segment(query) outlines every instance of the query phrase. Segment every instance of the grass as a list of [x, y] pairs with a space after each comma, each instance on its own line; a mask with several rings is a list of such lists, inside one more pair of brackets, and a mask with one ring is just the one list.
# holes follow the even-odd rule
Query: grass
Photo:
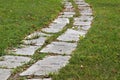
[[64, 68], [60, 70], [60, 73], [52, 76], [53, 78], [53, 80], [120, 80], [120, 41], [120, 7], [120, 1], [118, 0], [85, 0], [92, 5], [94, 12], [94, 16], [95, 18], [91, 28], [85, 38], [79, 41], [79, 43], [77, 49], [72, 56], [72, 57], [69, 64]]
[[27, 35], [32, 32], [41, 28], [49, 24], [58, 14], [62, 9], [61, 0], [30, 0], [0, 0], [0, 55], [3, 55], [5, 51], [6, 48], [13, 47], [19, 44], [22, 39]]

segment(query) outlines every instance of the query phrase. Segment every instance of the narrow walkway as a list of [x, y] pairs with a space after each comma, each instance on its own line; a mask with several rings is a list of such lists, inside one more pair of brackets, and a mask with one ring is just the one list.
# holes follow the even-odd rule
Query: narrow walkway
[[[1, 80], [6, 80], [10, 77], [12, 73], [11, 71], [16, 68], [25, 64], [32, 60], [31, 55], [32, 57], [35, 53], [37, 49], [40, 54], [47, 54], [47, 55], [43, 60], [39, 60], [27, 69], [19, 74], [19, 77], [26, 77], [27, 79], [28, 80], [53, 80], [50, 78], [44, 78], [50, 74], [55, 73], [56, 73], [63, 67], [69, 63], [69, 60], [71, 57], [72, 52], [76, 49], [78, 41], [79, 41], [81, 37], [84, 38], [91, 25], [93, 19], [93, 15], [92, 10], [89, 4], [88, 4], [83, 0], [74, 0], [75, 3], [78, 7], [80, 16], [74, 16], [79, 13], [76, 13], [76, 9], [73, 5], [69, 0], [64, 0], [65, 8], [60, 14], [49, 26], [44, 28], [39, 32], [35, 32], [29, 35], [23, 40], [20, 48], [16, 48], [11, 50], [8, 50], [8, 53], [10, 54], [12, 53], [14, 55], [8, 55], [4, 56], [0, 58], [0, 76]], [[57, 37], [57, 38], [53, 40], [48, 44], [46, 44], [46, 41], [52, 38], [55, 34]]]

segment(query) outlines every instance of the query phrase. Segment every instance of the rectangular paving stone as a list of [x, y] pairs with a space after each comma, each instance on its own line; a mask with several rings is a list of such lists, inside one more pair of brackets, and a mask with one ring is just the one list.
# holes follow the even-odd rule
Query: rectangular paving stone
[[69, 15], [75, 15], [75, 12], [64, 12], [60, 14]]
[[65, 33], [57, 38], [57, 40], [64, 41], [78, 41], [80, 37], [81, 36], [85, 36], [86, 33], [84, 32], [80, 32], [72, 29], [68, 29]]
[[47, 57], [42, 60], [40, 60], [34, 64], [29, 68], [25, 71], [20, 74], [20, 76], [28, 76], [32, 75], [37, 76], [44, 76], [49, 74], [50, 73], [55, 73], [59, 71], [59, 69], [60, 69], [65, 66], [68, 62], [68, 61], [70, 58], [70, 56], [49, 56]]
[[11, 50], [10, 52], [14, 54], [23, 55], [33, 55], [37, 49], [41, 47], [42, 46], [26, 46], [21, 48], [17, 48], [13, 51]]
[[27, 57], [17, 56], [11, 56], [7, 55], [2, 57], [3, 59], [4, 60], [0, 61], [0, 67], [2, 67], [5, 68], [3, 67], [8, 68], [15, 68], [19, 66], [21, 66], [26, 63], [30, 61], [31, 58]]
[[77, 30], [83, 30], [88, 31], [89, 30], [91, 26], [76, 26], [77, 28]]
[[42, 79], [27, 79], [30, 80], [53, 80], [50, 78], [44, 78]]
[[65, 15], [61, 15], [58, 17], [63, 18], [69, 18], [73, 17], [73, 14], [63, 14]]
[[58, 18], [56, 19], [52, 22], [57, 23], [61, 23], [64, 24], [62, 23], [69, 24], [69, 19], [67, 18]]
[[40, 46], [41, 45], [42, 46], [45, 42], [47, 38], [48, 37], [38, 37], [40, 38], [29, 40], [22, 40], [23, 44], [27, 45], [31, 45]]
[[85, 15], [78, 17], [74, 18], [75, 23], [77, 21], [90, 21], [90, 23], [93, 19], [93, 16], [86, 16]]
[[11, 74], [11, 70], [9, 69], [0, 69], [0, 80], [8, 80], [8, 78], [9, 78]]
[[75, 49], [77, 45], [77, 43], [73, 43], [61, 42], [51, 42], [53, 43], [49, 44], [39, 52], [48, 53], [59, 54], [63, 54], [70, 55], [71, 54], [74, 49], [75, 51]]
[[90, 26], [92, 22], [88, 21], [90, 22], [88, 22], [76, 21], [72, 24], [75, 26], [79, 26], [83, 25]]
[[49, 33], [56, 33], [62, 30], [66, 25], [65, 23], [58, 23], [50, 25], [48, 28], [43, 28], [42, 31]]
[[50, 34], [46, 34], [41, 32], [36, 32], [32, 33], [26, 37], [24, 38], [28, 40], [35, 38], [33, 37], [37, 36], [41, 37], [45, 37], [52, 36]]
[[87, 15], [92, 16], [94, 14], [91, 12], [80, 12], [81, 15]]

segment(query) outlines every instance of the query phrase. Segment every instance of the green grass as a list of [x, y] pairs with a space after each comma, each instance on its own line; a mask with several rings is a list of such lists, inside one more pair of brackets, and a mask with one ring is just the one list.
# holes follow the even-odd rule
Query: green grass
[[53, 75], [54, 80], [120, 80], [120, 4], [120, 0], [85, 0], [92, 5], [94, 12], [94, 16], [95, 18], [92, 27], [89, 31], [85, 38], [80, 41], [76, 51], [73, 54], [69, 64], [64, 68], [59, 71], [61, 72], [57, 75]]
[[51, 20], [53, 20], [58, 14], [62, 9], [61, 0], [0, 0], [0, 55], [3, 55], [6, 48], [13, 47], [19, 44], [22, 39], [27, 35], [32, 32], [41, 28], [49, 24]]

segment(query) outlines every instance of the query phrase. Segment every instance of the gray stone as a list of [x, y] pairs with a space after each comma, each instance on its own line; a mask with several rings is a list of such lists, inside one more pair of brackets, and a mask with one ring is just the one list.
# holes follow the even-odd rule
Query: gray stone
[[48, 28], [43, 28], [42, 31], [49, 33], [56, 33], [62, 30], [66, 25], [65, 23], [59, 23], [55, 24], [51, 24]]
[[44, 41], [48, 38], [44, 37], [39, 37], [39, 38], [31, 40], [25, 40], [21, 41], [24, 43], [22, 44], [29, 45], [33, 45], [40, 46], [41, 44], [41, 46], [46, 42]]
[[80, 2], [75, 4], [78, 4], [78, 7], [87, 7], [91, 6], [87, 3], [83, 2]]
[[70, 56], [49, 56], [47, 57], [42, 60], [40, 60], [34, 64], [29, 68], [25, 71], [20, 74], [20, 76], [26, 76], [31, 75], [40, 76], [44, 76], [49, 74], [50, 73], [54, 73], [60, 71], [58, 70], [65, 66], [68, 62], [68, 61], [70, 58]]
[[42, 79], [27, 79], [30, 80], [53, 80], [50, 78], [44, 78]]
[[72, 3], [67, 1], [66, 3], [65, 1], [65, 6], [71, 6], [72, 4]]
[[30, 58], [29, 57], [15, 56], [3, 56], [3, 60], [1, 61], [0, 62], [0, 67], [1, 67], [5, 68], [3, 67], [8, 68], [15, 68], [19, 66], [21, 66], [26, 63], [30, 61]]
[[63, 12], [60, 14], [65, 15], [75, 15], [75, 12]]
[[77, 43], [73, 43], [61, 42], [52, 42], [52, 43], [48, 45], [39, 52], [48, 53], [59, 54], [63, 54], [70, 55], [71, 54], [74, 49], [75, 51], [76, 45], [77, 47]]
[[46, 34], [41, 32], [35, 32], [33, 33], [32, 33], [26, 37], [24, 38], [27, 39], [32, 39], [37, 36], [41, 37], [45, 37], [52, 36], [50, 34]]
[[0, 69], [0, 80], [6, 80], [10, 77], [11, 73], [11, 70], [9, 69]]
[[63, 14], [65, 15], [61, 15], [58, 17], [63, 18], [69, 18], [73, 17], [73, 14]]
[[69, 29], [65, 32], [65, 33], [57, 38], [58, 40], [65, 41], [78, 41], [80, 36], [85, 36], [85, 32], [80, 32], [75, 30]]
[[64, 24], [62, 23], [69, 24], [69, 19], [67, 18], [58, 18], [56, 19], [52, 22], [57, 23], [61, 23]]
[[74, 18], [74, 22], [79, 21], [90, 21], [90, 23], [93, 19], [93, 16], [87, 16], [83, 15], [85, 16], [79, 16], [81, 17]]
[[76, 23], [75, 21], [73, 25], [76, 26], [82, 26], [80, 25], [90, 26], [92, 22], [88, 21], [90, 22], [86, 22], [76, 21]]
[[73, 8], [73, 6], [71, 5], [66, 5], [68, 6], [63, 6], [68, 9]]
[[92, 16], [94, 14], [91, 12], [80, 12], [81, 15], [87, 15]]
[[76, 26], [78, 27], [77, 30], [83, 30], [88, 31], [89, 30], [91, 26]]
[[12, 53], [20, 55], [33, 55], [37, 49], [41, 47], [42, 46], [24, 46], [26, 47], [18, 48], [17, 49], [13, 51], [11, 50]]

